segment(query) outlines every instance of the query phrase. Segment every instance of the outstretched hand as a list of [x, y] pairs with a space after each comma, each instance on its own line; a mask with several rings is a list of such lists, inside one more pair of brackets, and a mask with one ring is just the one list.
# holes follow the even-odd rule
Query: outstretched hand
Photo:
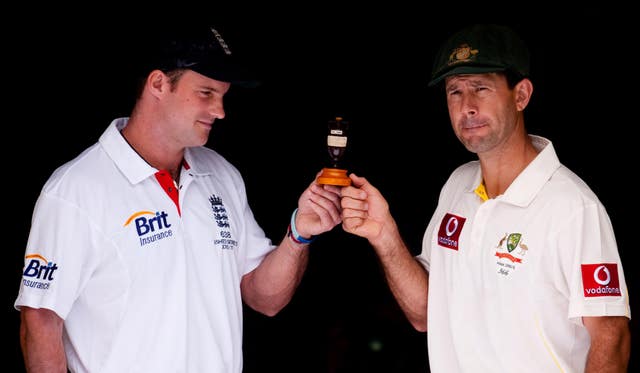
[[322, 185], [317, 183], [317, 179], [321, 172], [318, 172], [314, 180], [301, 195], [298, 201], [298, 211], [296, 215], [296, 227], [299, 234], [304, 237], [311, 237], [329, 231], [342, 221], [340, 201], [340, 187], [329, 185]]
[[382, 234], [386, 224], [391, 224], [395, 225], [389, 211], [389, 206], [386, 200], [379, 191], [363, 177], [360, 177], [352, 173], [348, 176], [352, 179], [352, 185], [343, 187], [341, 191], [341, 197], [342, 215], [343, 219], [342, 226], [345, 231], [368, 239], [369, 241], [379, 238]]

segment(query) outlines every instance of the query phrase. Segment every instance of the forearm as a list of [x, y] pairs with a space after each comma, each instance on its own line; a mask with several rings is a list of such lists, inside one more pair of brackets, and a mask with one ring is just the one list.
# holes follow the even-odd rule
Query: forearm
[[308, 246], [295, 243], [289, 237], [285, 237], [277, 248], [267, 255], [261, 264], [252, 272], [244, 276], [241, 287], [244, 302], [252, 308], [269, 316], [273, 316], [289, 303], [301, 280], [308, 263]]
[[52, 311], [39, 309], [32, 309], [24, 306], [21, 311], [20, 339], [26, 371], [30, 373], [45, 372], [49, 373], [54, 372], [67, 373], [67, 368], [66, 359], [62, 339], [62, 325], [63, 321]]
[[628, 319], [625, 317], [606, 317], [597, 317], [585, 318], [585, 326], [597, 322], [599, 327], [598, 329], [591, 327], [590, 331], [591, 337], [591, 344], [584, 373], [623, 373], [627, 372], [631, 348], [630, 344], [631, 340], [630, 331], [628, 327]]
[[380, 261], [389, 287], [396, 300], [410, 322], [416, 330], [427, 331], [427, 313], [428, 275], [425, 269], [414, 258], [398, 232], [397, 227], [393, 223], [389, 232], [384, 233], [381, 238], [372, 243]]
[[629, 359], [629, 349], [622, 348], [617, 350], [613, 348], [608, 347], [605, 349], [599, 349], [595, 350], [592, 348], [589, 353], [585, 369], [585, 373], [626, 373]]

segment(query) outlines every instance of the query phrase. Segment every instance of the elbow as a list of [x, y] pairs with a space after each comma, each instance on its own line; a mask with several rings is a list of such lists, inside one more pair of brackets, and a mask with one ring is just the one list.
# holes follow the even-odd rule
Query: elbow
[[269, 312], [265, 312], [262, 314], [269, 317], [273, 317], [279, 312], [275, 311], [271, 311]]
[[[409, 305], [405, 303], [403, 308], [407, 319], [416, 331], [423, 332], [427, 332], [428, 326], [428, 320], [427, 303], [425, 302], [416, 301], [413, 307], [409, 307]], [[422, 306], [414, 306], [419, 303]]]
[[264, 315], [269, 317], [273, 317], [277, 315], [282, 309], [284, 307], [277, 307], [272, 306], [268, 307], [264, 307], [263, 309], [259, 310], [258, 311]]
[[414, 323], [413, 325], [414, 329], [418, 331], [419, 332], [427, 332], [427, 327], [426, 323]]
[[250, 308], [259, 313], [269, 317], [273, 317], [277, 315], [286, 305], [286, 303], [277, 303], [266, 301], [262, 301], [262, 302], [254, 300], [255, 301], [244, 301]]
[[[410, 323], [416, 331], [421, 332], [427, 332], [427, 321], [428, 319], [426, 310], [426, 306], [419, 308], [420, 312], [416, 310], [413, 312], [406, 312], [406, 316]], [[424, 312], [421, 311], [424, 310]]]
[[293, 292], [291, 289], [268, 289], [268, 287], [260, 286], [256, 286], [256, 280], [254, 276], [255, 271], [253, 271], [243, 277], [241, 284], [241, 294], [243, 302], [255, 311], [269, 317], [272, 317], [276, 315], [289, 303], [292, 298]]
[[422, 320], [412, 320], [411, 323], [415, 330], [419, 332], [427, 332], [427, 323], [426, 319]]

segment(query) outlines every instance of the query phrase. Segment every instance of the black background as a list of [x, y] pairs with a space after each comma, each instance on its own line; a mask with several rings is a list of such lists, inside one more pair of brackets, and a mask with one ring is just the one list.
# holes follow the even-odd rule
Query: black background
[[[631, 179], [636, 172], [637, 82], [637, 34], [628, 9], [597, 7], [559, 11], [552, 8], [535, 10], [473, 9], [451, 6], [450, 11], [428, 11], [396, 3], [383, 7], [308, 5], [305, 9], [277, 6], [230, 11], [219, 9], [149, 9], [149, 13], [135, 16], [123, 10], [115, 17], [75, 8], [82, 16], [48, 17], [48, 9], [40, 9], [39, 16], [20, 14], [18, 25], [4, 31], [4, 41], [5, 104], [5, 194], [10, 212], [6, 230], [5, 303], [7, 326], [4, 363], [16, 371], [23, 371], [18, 335], [19, 313], [12, 308], [19, 284], [31, 214], [40, 188], [54, 169], [95, 142], [113, 118], [127, 115], [132, 103], [134, 71], [141, 59], [145, 38], [164, 24], [213, 19], [234, 51], [249, 60], [264, 82], [258, 89], [232, 88], [225, 101], [227, 118], [215, 122], [209, 143], [242, 171], [253, 211], [269, 237], [279, 243], [299, 195], [328, 160], [325, 143], [327, 121], [338, 114], [352, 122], [345, 164], [350, 171], [366, 177], [385, 194], [409, 246], [418, 254], [422, 235], [435, 205], [440, 187], [457, 164], [474, 158], [458, 143], [449, 125], [443, 92], [427, 86], [433, 55], [445, 37], [470, 22], [493, 22], [511, 25], [531, 47], [534, 95], [525, 115], [529, 132], [550, 138], [562, 162], [582, 177], [601, 198], [614, 225], [634, 312], [639, 286], [631, 256], [636, 236], [637, 189]], [[313, 243], [308, 271], [291, 303], [273, 319], [245, 309], [245, 372], [427, 372], [426, 334], [413, 331], [390, 294], [373, 251], [363, 239], [350, 236], [337, 227]], [[636, 355], [637, 322], [632, 318], [633, 350], [630, 371], [640, 368]], [[57, 12], [70, 15], [72, 10], [57, 8]]]

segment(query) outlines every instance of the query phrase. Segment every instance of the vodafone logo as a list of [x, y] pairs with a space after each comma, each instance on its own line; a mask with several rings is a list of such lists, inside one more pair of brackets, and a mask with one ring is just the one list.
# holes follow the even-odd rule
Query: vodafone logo
[[621, 292], [619, 282], [618, 272], [616, 263], [601, 263], [597, 264], [585, 264], [581, 265], [583, 286], [584, 297], [613, 296], [621, 296]]
[[450, 216], [450, 217], [446, 224], [445, 228], [445, 232], [448, 237], [452, 236], [457, 230], [458, 228], [459, 222], [458, 217], [454, 216]]
[[437, 239], [439, 245], [454, 250], [458, 250], [459, 244], [459, 240], [460, 234], [464, 225], [466, 218], [447, 213], [443, 218], [440, 225]]
[[595, 271], [594, 272], [594, 281], [600, 285], [605, 286], [609, 284], [611, 279], [610, 271], [608, 270], [606, 266], [602, 265], [598, 267], [597, 267]]

